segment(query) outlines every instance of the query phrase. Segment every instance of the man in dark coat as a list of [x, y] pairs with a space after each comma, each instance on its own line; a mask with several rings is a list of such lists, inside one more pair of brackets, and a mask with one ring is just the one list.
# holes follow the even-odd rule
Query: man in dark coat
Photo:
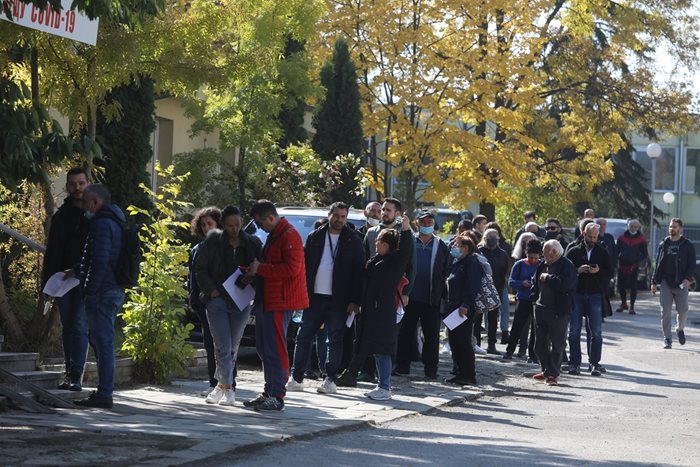
[[[83, 168], [74, 168], [68, 171], [65, 189], [68, 196], [51, 220], [46, 252], [44, 258], [42, 274], [42, 289], [53, 274], [75, 268], [80, 262], [88, 233], [89, 222], [83, 209], [83, 193], [88, 184], [86, 172]], [[82, 377], [88, 349], [88, 328], [83, 301], [78, 286], [57, 299], [62, 328], [62, 337], [65, 366], [65, 377], [57, 388], [78, 391], [82, 389]]]
[[590, 223], [585, 227], [583, 235], [583, 242], [569, 249], [565, 256], [576, 266], [579, 275], [575, 298], [575, 306], [570, 320], [569, 337], [570, 354], [569, 359], [569, 374], [580, 374], [581, 354], [580, 343], [583, 317], [588, 321], [586, 326], [588, 347], [589, 371], [592, 376], [599, 376], [605, 371], [600, 364], [602, 349], [602, 322], [603, 318], [602, 299], [608, 288], [609, 281], [613, 274], [608, 252], [598, 243], [599, 227], [597, 223]]
[[313, 338], [323, 324], [328, 335], [328, 361], [325, 367], [327, 376], [316, 391], [328, 394], [336, 393], [336, 378], [342, 357], [344, 332], [348, 315], [358, 311], [362, 296], [364, 265], [364, 254], [361, 239], [347, 226], [348, 204], [337, 202], [330, 206], [328, 222], [310, 234], [306, 242], [305, 251], [306, 279], [310, 305], [304, 312], [301, 325], [298, 331], [291, 377], [287, 385], [287, 391], [303, 391], [303, 380], [310, 354]]
[[[646, 239], [640, 230], [641, 224], [637, 219], [632, 219], [628, 221], [628, 229], [617, 239], [616, 248], [619, 263], [618, 270], [618, 287], [621, 299], [621, 306], [615, 311], [620, 312], [628, 310], [631, 315], [636, 314], [634, 307], [637, 296], [637, 282], [640, 263], [648, 257], [648, 245]], [[627, 292], [628, 288], [630, 292], [630, 302], [628, 307], [627, 300]]]
[[[509, 258], [506, 252], [499, 247], [499, 235], [497, 229], [487, 229], [484, 233], [482, 244], [478, 251], [481, 254], [487, 259], [492, 270], [492, 279], [497, 290], [502, 291], [505, 287], [509, 266]], [[498, 318], [501, 309], [497, 309], [490, 310], [485, 314], [488, 339], [488, 344], [487, 353], [497, 355], [501, 353], [495, 349]], [[475, 323], [477, 337], [477, 345], [480, 345], [481, 329], [481, 316], [480, 314]]]
[[422, 360], [426, 377], [437, 380], [439, 358], [440, 304], [444, 296], [445, 282], [451, 260], [449, 250], [446, 244], [434, 234], [435, 218], [433, 212], [425, 210], [419, 213], [417, 219], [419, 230], [415, 240], [417, 261], [416, 276], [400, 327], [396, 363], [395, 374], [406, 375], [410, 373], [410, 365], [415, 344], [417, 324], [420, 319], [424, 339]]

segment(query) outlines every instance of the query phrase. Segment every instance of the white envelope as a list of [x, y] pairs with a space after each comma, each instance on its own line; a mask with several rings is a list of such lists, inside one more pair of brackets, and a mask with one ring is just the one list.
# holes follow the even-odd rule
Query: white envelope
[[240, 310], [244, 310], [252, 301], [255, 297], [255, 290], [250, 284], [242, 289], [235, 284], [236, 280], [243, 274], [240, 269], [237, 269], [222, 285], [226, 291]]
[[73, 277], [69, 278], [65, 278], [65, 274], [61, 271], [52, 275], [47, 282], [43, 290], [43, 293], [51, 297], [62, 297], [70, 290], [77, 286], [80, 282], [78, 278]]
[[461, 317], [459, 314], [459, 308], [457, 308], [446, 317], [444, 318], [443, 322], [450, 331], [454, 329], [463, 323], [468, 319], [467, 316]]
[[346, 327], [350, 328], [352, 325], [355, 317], [355, 313], [354, 311], [350, 313], [349, 313], [347, 318], [346, 321]]

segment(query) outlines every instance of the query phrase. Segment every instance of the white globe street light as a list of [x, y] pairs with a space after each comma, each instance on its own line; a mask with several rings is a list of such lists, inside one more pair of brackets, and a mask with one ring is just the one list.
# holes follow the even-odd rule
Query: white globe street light
[[651, 178], [650, 201], [650, 241], [651, 239], [650, 248], [650, 258], [652, 257], [655, 245], [655, 230], [653, 224], [654, 218], [653, 214], [654, 208], [654, 195], [656, 179], [655, 173], [656, 169], [656, 159], [662, 155], [662, 147], [657, 143], [651, 143], [646, 147], [646, 152], [651, 161]]
[[667, 204], [667, 213], [670, 220], [671, 214], [671, 205], [674, 203], [675, 199], [675, 195], [671, 192], [665, 192], [663, 196], [663, 202]]

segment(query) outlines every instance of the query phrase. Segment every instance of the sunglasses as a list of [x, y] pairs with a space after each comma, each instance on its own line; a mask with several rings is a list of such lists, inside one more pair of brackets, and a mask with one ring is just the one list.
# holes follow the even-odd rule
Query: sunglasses
[[548, 231], [555, 231], [559, 229], [559, 227], [555, 226], [547, 226], [546, 229]]

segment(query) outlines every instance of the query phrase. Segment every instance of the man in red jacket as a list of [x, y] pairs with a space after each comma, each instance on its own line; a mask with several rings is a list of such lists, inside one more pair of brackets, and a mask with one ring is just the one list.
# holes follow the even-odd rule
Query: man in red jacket
[[259, 411], [279, 411], [284, 409], [285, 387], [289, 377], [289, 363], [286, 340], [287, 330], [293, 311], [308, 308], [309, 304], [306, 282], [303, 244], [300, 235], [286, 219], [280, 218], [273, 203], [267, 200], [259, 200], [253, 206], [250, 213], [257, 226], [269, 234], [262, 252], [261, 262], [255, 261], [250, 264], [248, 276], [256, 275], [259, 279], [254, 309], [256, 318], [256, 348], [263, 365], [265, 384], [263, 392], [255, 399], [245, 402], [244, 405]]

